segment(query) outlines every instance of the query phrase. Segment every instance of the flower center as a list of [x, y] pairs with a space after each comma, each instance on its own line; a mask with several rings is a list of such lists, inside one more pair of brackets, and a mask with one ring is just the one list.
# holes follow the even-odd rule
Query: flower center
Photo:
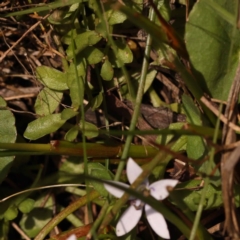
[[131, 206], [132, 204], [134, 206], [136, 210], [141, 210], [143, 208], [144, 204], [145, 203], [139, 200], [132, 200], [131, 202]]
[[[143, 196], [146, 197], [150, 196], [150, 189], [147, 189], [145, 184], [143, 184], [139, 186], [137, 190], [140, 192], [142, 192]], [[145, 203], [138, 199], [133, 200], [131, 201], [131, 205], [133, 205], [134, 206], [136, 210], [138, 210], [142, 209]]]

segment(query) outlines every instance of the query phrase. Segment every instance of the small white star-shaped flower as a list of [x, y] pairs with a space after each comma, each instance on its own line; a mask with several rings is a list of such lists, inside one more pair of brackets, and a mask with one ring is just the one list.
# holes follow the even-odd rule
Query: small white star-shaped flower
[[[142, 214], [143, 207], [143, 203], [138, 199], [133, 199], [131, 196], [130, 199], [133, 204], [125, 210], [125, 211], [118, 222], [116, 228], [116, 232], [117, 236], [122, 236], [129, 232], [136, 226], [140, 219]], [[177, 180], [167, 179], [157, 181], [149, 185], [148, 179], [145, 179], [142, 185], [137, 190], [142, 190], [153, 197], [158, 200], [162, 200], [168, 197], [169, 193], [167, 187], [173, 188], [177, 185], [178, 181]], [[150, 225], [155, 232], [161, 237], [166, 239], [170, 239], [170, 235], [168, 229], [167, 224], [162, 214], [158, 212], [149, 205], [145, 203], [145, 211], [147, 219]], [[129, 158], [127, 163], [126, 170], [128, 179], [131, 185], [135, 181], [142, 172], [142, 168], [131, 158]], [[120, 199], [124, 193], [124, 191], [105, 183], [104, 186], [110, 194]], [[121, 182], [117, 182], [117, 184], [125, 187], [129, 189], [129, 185]]]

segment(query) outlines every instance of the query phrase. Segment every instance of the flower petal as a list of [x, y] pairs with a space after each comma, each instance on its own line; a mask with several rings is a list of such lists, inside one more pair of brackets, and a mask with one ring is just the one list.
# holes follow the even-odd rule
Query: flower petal
[[166, 221], [165, 220], [162, 214], [153, 209], [152, 207], [146, 204], [145, 206], [145, 210], [146, 216], [150, 225], [154, 231], [155, 231], [157, 235], [165, 239], [170, 239], [170, 236]]
[[123, 214], [119, 220], [116, 227], [116, 232], [117, 236], [121, 236], [126, 234], [129, 232], [136, 226], [140, 219], [142, 214], [142, 207], [139, 209], [136, 207], [137, 206], [139, 206], [141, 202], [140, 200], [136, 200], [136, 205], [135, 207], [134, 205], [132, 205], [129, 207], [127, 209]]
[[[113, 186], [106, 183], [104, 183], [104, 186], [107, 191], [111, 194], [117, 198], [121, 198], [122, 196], [125, 192], [122, 190], [118, 188]], [[113, 181], [109, 181], [107, 182], [111, 182], [117, 185], [127, 188], [129, 188], [129, 185], [121, 182]]]
[[77, 240], [77, 239], [76, 235], [73, 234], [69, 236], [66, 240]]
[[[131, 158], [129, 158], [127, 162], [126, 170], [129, 183], [132, 184], [138, 177], [143, 171], [143, 169]], [[145, 179], [144, 184], [147, 185], [148, 185], [148, 179]]]
[[160, 180], [153, 183], [149, 186], [150, 192], [153, 197], [158, 200], [162, 200], [169, 196], [169, 190], [168, 192], [167, 187], [171, 187], [173, 188], [177, 185], [178, 181], [177, 180], [169, 179], [163, 179], [165, 180]]

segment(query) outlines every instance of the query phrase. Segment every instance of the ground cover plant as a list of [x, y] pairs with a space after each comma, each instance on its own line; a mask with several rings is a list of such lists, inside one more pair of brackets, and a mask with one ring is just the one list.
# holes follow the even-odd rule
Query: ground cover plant
[[126, 0], [122, 1], [92, 0], [24, 1], [6, 1], [0, 3], [0, 149], [0, 239], [157, 239], [240, 239], [238, 214], [239, 200], [239, 122], [238, 108], [240, 83], [239, 42], [239, 5], [237, 1], [217, 0], [174, 0]]

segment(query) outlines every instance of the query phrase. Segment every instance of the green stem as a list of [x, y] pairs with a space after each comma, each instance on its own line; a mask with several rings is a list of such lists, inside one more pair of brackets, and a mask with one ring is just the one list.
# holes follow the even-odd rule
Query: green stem
[[90, 230], [88, 235], [90, 235], [90, 236], [96, 233], [104, 218], [105, 217], [109, 206], [108, 201], [106, 201], [101, 209], [100, 213], [99, 213], [97, 218], [94, 222]]
[[96, 191], [94, 190], [90, 192], [89, 193], [89, 194], [84, 196], [73, 203], [66, 208], [62, 211], [44, 226], [35, 238], [34, 240], [44, 240], [48, 233], [58, 224], [63, 220], [70, 214], [75, 211], [79, 208], [87, 204], [89, 202], [87, 201], [92, 201], [101, 195]]
[[[141, 77], [139, 83], [137, 95], [133, 113], [130, 126], [128, 131], [134, 131], [137, 123], [140, 111], [140, 108], [144, 91], [145, 81], [146, 83], [146, 77], [149, 63], [149, 57], [151, 49], [152, 39], [151, 35], [149, 34], [147, 38], [146, 45], [142, 67], [141, 73]], [[126, 141], [121, 157], [122, 160], [124, 160], [128, 157], [129, 151], [130, 146], [133, 138], [133, 135], [128, 135]], [[125, 161], [121, 161], [116, 172], [114, 180], [119, 180], [121, 174], [123, 170], [125, 165]], [[151, 9], [150, 13], [150, 17], [149, 15], [151, 22], [155, 17], [155, 13], [153, 9]]]
[[[83, 157], [84, 153], [84, 146], [85, 147], [87, 156], [90, 157], [100, 159], [107, 158], [114, 159], [112, 158], [118, 159], [121, 154], [124, 145], [111, 145], [95, 143], [86, 143], [85, 146], [82, 143], [72, 143], [61, 141], [56, 140], [51, 142], [50, 144], [45, 144], [23, 143], [0, 143], [0, 149], [5, 151], [0, 151], [0, 156], [26, 155], [40, 155], [44, 154], [55, 155], [61, 155], [78, 156]], [[130, 145], [129, 156], [141, 159], [154, 157], [158, 151], [156, 148], [150, 146]]]
[[[194, 221], [193, 226], [191, 232], [190, 239], [188, 240], [194, 240], [199, 224], [204, 205], [205, 200], [208, 187], [209, 183], [210, 185], [210, 181], [209, 177], [213, 168], [215, 167], [214, 158], [215, 153], [215, 149], [213, 148], [212, 147], [210, 154], [210, 158], [208, 164], [208, 168], [206, 174], [207, 177], [204, 180], [204, 186], [202, 191], [199, 205], [197, 211]], [[215, 129], [215, 135], [214, 133], [213, 143], [215, 143], [217, 142], [217, 138], [220, 125], [220, 118], [218, 118], [217, 121]], [[222, 104], [220, 108], [220, 114], [222, 109]]]
[[[179, 195], [178, 191], [174, 191], [170, 193], [171, 198], [175, 200], [174, 201], [179, 209], [181, 209], [182, 214], [184, 214], [188, 219], [185, 220], [186, 224], [190, 226], [188, 227], [192, 227], [192, 224], [194, 221], [195, 216], [194, 215], [192, 211], [190, 211], [190, 210], [181, 197], [179, 197]], [[200, 223], [197, 225], [196, 234], [199, 240], [200, 239], [205, 240], [205, 239], [212, 240], [212, 238], [211, 236], [204, 226]], [[184, 222], [184, 219], [183, 220]]]

